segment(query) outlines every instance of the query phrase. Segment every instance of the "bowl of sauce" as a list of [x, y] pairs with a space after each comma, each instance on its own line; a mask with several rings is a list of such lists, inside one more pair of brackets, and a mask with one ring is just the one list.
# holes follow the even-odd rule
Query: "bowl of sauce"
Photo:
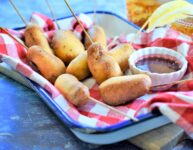
[[167, 84], [181, 79], [185, 73], [187, 69], [187, 62], [184, 56], [178, 52], [174, 50], [162, 47], [147, 47], [134, 52], [130, 57], [129, 60], [130, 69], [133, 75], [134, 74], [145, 74], [149, 75], [152, 81], [152, 86], [157, 86], [159, 87], [157, 87], [151, 90], [160, 91], [166, 90], [172, 86], [168, 85], [170, 86], [158, 86], [159, 85]]

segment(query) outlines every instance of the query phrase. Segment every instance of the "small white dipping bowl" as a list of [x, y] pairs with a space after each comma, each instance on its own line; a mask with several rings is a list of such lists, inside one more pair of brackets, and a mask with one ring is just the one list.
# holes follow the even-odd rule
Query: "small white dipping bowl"
[[[175, 81], [177, 81], [181, 79], [185, 73], [187, 69], [187, 64], [188, 64], [184, 56], [181, 54], [171, 49], [160, 47], [148, 47], [146, 48], [140, 49], [134, 52], [130, 57], [128, 61], [129, 61], [130, 69], [133, 75], [134, 74], [145, 74], [149, 75], [152, 81], [152, 86], [154, 86], [166, 84], [171, 83]], [[138, 68], [137, 69], [136, 63], [141, 60], [146, 58], [160, 58], [173, 61], [180, 66], [180, 69], [174, 72], [168, 73], [153, 73], [149, 71], [142, 70]], [[159, 91], [165, 90], [171, 87], [171, 85], [166, 85], [168, 86], [160, 86], [153, 88], [152, 89], [152, 90]]]

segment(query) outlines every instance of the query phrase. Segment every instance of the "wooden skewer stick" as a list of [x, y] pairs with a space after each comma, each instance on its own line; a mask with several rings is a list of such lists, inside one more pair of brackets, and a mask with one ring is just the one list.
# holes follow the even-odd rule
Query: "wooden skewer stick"
[[145, 28], [148, 24], [149, 22], [149, 18], [143, 25], [140, 29], [139, 31], [138, 29], [138, 31], [134, 36], [132, 40], [130, 41], [130, 45], [132, 45], [132, 44], [137, 37]]
[[2, 27], [0, 27], [1, 30], [7, 34], [16, 41], [22, 46], [26, 48], [27, 50], [28, 48], [28, 47], [18, 39], [15, 37], [5, 29]]
[[27, 26], [27, 22], [23, 16], [22, 16], [17, 7], [12, 0], [9, 0], [10, 3], [13, 7], [18, 15], [26, 26]]
[[[131, 45], [132, 48], [132, 44], [133, 42], [136, 38], [145, 28], [148, 24], [149, 22], [149, 20], [147, 20], [140, 29], [141, 30], [137, 30], [139, 31], [134, 35], [133, 39], [128, 43]], [[115, 41], [119, 38], [117, 37], [115, 38], [114, 38], [112, 42], [108, 44], [107, 48], [111, 46], [114, 42], [117, 42]]]
[[130, 116], [127, 114], [117, 109], [115, 109], [115, 108], [101, 102], [91, 97], [90, 98], [89, 96], [90, 100], [94, 101], [94, 102], [99, 104], [107, 108], [108, 108], [113, 111], [127, 117], [132, 120], [134, 121], [138, 121], [138, 119], [132, 116]]
[[49, 4], [48, 0], [45, 0], [46, 3], [51, 14], [53, 19], [54, 19], [55, 22], [57, 26], [57, 29], [60, 30], [61, 29], [56, 18], [56, 16], [51, 7], [50, 2]]
[[123, 32], [123, 34], [122, 32], [119, 36], [115, 36], [111, 42], [109, 44], [108, 42], [107, 49], [109, 49], [109, 47], [113, 45], [114, 43], [115, 45], [118, 39], [119, 39], [120, 35], [124, 35], [127, 34]]
[[181, 83], [188, 81], [193, 81], [193, 79], [185, 79], [183, 80], [175, 81], [173, 82], [160, 85], [153, 86], [150, 88], [154, 88], [162, 86], [173, 85]]
[[116, 43], [116, 42], [119, 37], [120, 36], [115, 36], [117, 37], [114, 37], [112, 41], [107, 45], [107, 49], [109, 49], [110, 46]]
[[140, 34], [145, 28], [148, 24], [149, 22], [149, 18], [143, 25], [140, 29], [136, 34], [136, 36]]
[[71, 12], [74, 17], [77, 21], [80, 26], [85, 34], [88, 38], [92, 44], [94, 43], [92, 39], [85, 29], [82, 24], [77, 17], [70, 6], [66, 0], [64, 0], [64, 1]]
[[93, 7], [94, 12], [93, 17], [93, 22], [95, 26], [96, 22], [96, 14], [97, 4], [97, 0], [94, 0], [93, 4], [95, 5], [93, 5], [94, 9]]

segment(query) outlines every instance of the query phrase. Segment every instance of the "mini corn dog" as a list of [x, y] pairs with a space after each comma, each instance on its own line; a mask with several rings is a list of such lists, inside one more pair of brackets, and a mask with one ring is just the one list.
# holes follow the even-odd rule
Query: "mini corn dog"
[[81, 106], [87, 103], [88, 101], [89, 100], [94, 101], [94, 102], [99, 104], [112, 110], [113, 111], [130, 118], [131, 119], [135, 121], [137, 121], [137, 119], [133, 117], [129, 116], [123, 112], [116, 109], [101, 102], [91, 97], [90, 96], [88, 87], [86, 87], [83, 83], [79, 82], [77, 78], [72, 75], [68, 74], [62, 74], [56, 79], [55, 84], [54, 84], [56, 88], [60, 91], [63, 96], [67, 98], [70, 102], [76, 106]]
[[87, 56], [87, 51], [84, 51], [71, 61], [66, 70], [66, 74], [67, 73], [71, 74], [78, 78], [78, 80], [82, 80], [89, 76], [90, 74], [89, 67], [88, 69]]
[[41, 48], [49, 53], [53, 54], [53, 52], [49, 45], [49, 44], [43, 32], [39, 27], [38, 25], [32, 24], [28, 24], [24, 17], [22, 15], [19, 10], [15, 4], [12, 0], [9, 0], [10, 4], [11, 4], [18, 15], [26, 26], [26, 28], [24, 33], [25, 45], [26, 43], [27, 47], [30, 47], [34, 45], [39, 45], [37, 46], [43, 47]]
[[133, 48], [128, 44], [121, 44], [117, 46], [109, 51], [108, 54], [114, 58], [119, 65], [122, 71], [125, 72], [127, 68], [128, 69], [129, 67], [128, 60], [130, 56], [133, 52]]
[[43, 32], [38, 25], [32, 24], [28, 24], [28, 26], [26, 28], [24, 33], [25, 43], [28, 47], [30, 47], [34, 45], [37, 45], [41, 47], [42, 49], [51, 54], [53, 54], [53, 52], [49, 45], [49, 44]]
[[[92, 27], [88, 30], [88, 33], [92, 39], [93, 42], [100, 43], [103, 47], [105, 51], [107, 45], [106, 42], [107, 44], [107, 42], [105, 33], [103, 28], [97, 25], [96, 25]], [[89, 41], [88, 37], [85, 37], [84, 46], [85, 44], [85, 49], [88, 49], [91, 44], [92, 44], [90, 40]]]
[[29, 60], [34, 64], [43, 76], [51, 82], [52, 82], [53, 84], [57, 77], [65, 72], [66, 68], [63, 62], [58, 58], [52, 54], [48, 53], [45, 51], [39, 46], [33, 46], [29, 48], [27, 52], [27, 56], [28, 60]]
[[84, 52], [84, 47], [80, 40], [73, 34], [73, 32], [66, 30], [59, 30], [54, 33], [51, 43], [52, 49], [53, 47], [54, 52], [63, 62], [67, 64], [69, 63], [77, 56], [82, 52]]
[[122, 72], [117, 62], [105, 51], [104, 52], [102, 45], [98, 43], [95, 43], [91, 45], [87, 51], [88, 59], [88, 66], [93, 76], [99, 84], [106, 80], [106, 79], [117, 76], [121, 76], [122, 74]]
[[78, 79], [72, 75], [68, 74], [61, 74], [56, 80], [54, 85], [70, 102], [76, 106], [80, 106], [86, 104], [89, 99], [89, 91], [87, 87], [85, 85], [78, 81]]
[[151, 80], [149, 76], [144, 74], [140, 74], [136, 75], [132, 75], [116, 77], [113, 77], [103, 82], [99, 87], [100, 92], [101, 96], [105, 103], [115, 106], [115, 105], [119, 105], [124, 104], [141, 96], [145, 94], [150, 90], [151, 86]]

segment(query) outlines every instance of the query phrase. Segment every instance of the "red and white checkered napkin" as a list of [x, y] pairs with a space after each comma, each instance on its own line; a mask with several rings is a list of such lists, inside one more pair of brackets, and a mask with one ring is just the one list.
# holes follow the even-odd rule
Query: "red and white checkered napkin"
[[[79, 108], [75, 107], [66, 100], [58, 91], [55, 87], [44, 78], [36, 72], [31, 69], [28, 65], [26, 58], [26, 50], [22, 47], [5, 33], [1, 32], [0, 35], [0, 60], [8, 64], [13, 68], [28, 78], [32, 80], [40, 85], [49, 92], [53, 99], [61, 108], [64, 111], [73, 119], [78, 122], [86, 126], [93, 127], [101, 127], [113, 125], [121, 122], [126, 118], [98, 104], [91, 102], [89, 102], [85, 105]], [[193, 137], [193, 82], [189, 82], [184, 83], [177, 86], [179, 87], [174, 88], [172, 93], [171, 91], [159, 93], [150, 93], [143, 96], [135, 100], [131, 103], [121, 106], [115, 107], [122, 111], [131, 115], [138, 115], [146, 113], [152, 109], [157, 108], [165, 115], [169, 118], [175, 123], [184, 128], [191, 137]], [[134, 47], [138, 49], [143, 47], [152, 46], [161, 46], [171, 48], [182, 53], [187, 56], [187, 59], [189, 63], [188, 71], [184, 78], [191, 78], [193, 70], [193, 43], [192, 39], [177, 32], [164, 28], [159, 28], [149, 33], [143, 33], [140, 37], [135, 40]], [[91, 96], [101, 101], [99, 92], [98, 87], [94, 79], [87, 79], [84, 83], [89, 87]], [[118, 39], [118, 43], [123, 42], [127, 42], [131, 39], [133, 35], [129, 34]], [[40, 19], [42, 17], [39, 15]]]

